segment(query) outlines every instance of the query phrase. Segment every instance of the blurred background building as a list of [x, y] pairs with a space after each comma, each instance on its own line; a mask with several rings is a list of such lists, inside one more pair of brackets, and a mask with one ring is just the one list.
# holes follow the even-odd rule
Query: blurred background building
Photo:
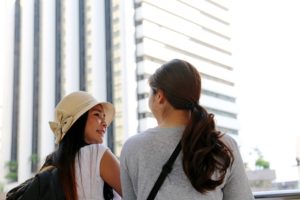
[[86, 90], [102, 100], [112, 101], [116, 108], [116, 119], [107, 134], [106, 144], [118, 155], [126, 138], [157, 124], [148, 107], [149, 90], [147, 81], [149, 76], [163, 63], [174, 58], [184, 59], [196, 66], [201, 73], [203, 84], [201, 103], [211, 112], [215, 114], [218, 129], [233, 136], [238, 140], [238, 128], [234, 68], [232, 64], [230, 1], [220, 0], [201, 0], [197, 1], [183, 0], [135, 0], [131, 1], [111, 0], [76, 0], [7, 0], [0, 3], [7, 9], [1, 15], [5, 19], [0, 26], [5, 27], [0, 50], [5, 53], [1, 62], [1, 91], [5, 95], [0, 104], [0, 183], [5, 184], [6, 189], [29, 178], [36, 171], [47, 155], [55, 149], [54, 137], [47, 123], [53, 118], [54, 107], [64, 95], [77, 90]]

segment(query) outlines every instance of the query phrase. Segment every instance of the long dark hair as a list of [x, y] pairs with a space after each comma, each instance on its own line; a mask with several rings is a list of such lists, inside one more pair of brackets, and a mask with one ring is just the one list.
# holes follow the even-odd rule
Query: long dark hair
[[84, 132], [88, 115], [88, 112], [84, 113], [71, 127], [68, 131], [60, 143], [56, 152], [55, 158], [56, 164], [58, 168], [60, 182], [62, 186], [67, 200], [77, 200], [78, 198], [76, 182], [75, 171], [75, 159], [78, 152], [83, 146], [87, 145], [84, 139]]
[[180, 109], [191, 110], [191, 118], [184, 131], [182, 136], [183, 168], [185, 173], [196, 190], [202, 193], [213, 190], [218, 186], [223, 183], [227, 170], [233, 162], [233, 152], [221, 141], [222, 133], [216, 130], [213, 114], [207, 112], [199, 103], [201, 88], [201, 80], [200, 75], [196, 68], [186, 61], [174, 59], [161, 66], [149, 79], [149, 84], [154, 92], [158, 89], [163, 91], [169, 103], [176, 109]]

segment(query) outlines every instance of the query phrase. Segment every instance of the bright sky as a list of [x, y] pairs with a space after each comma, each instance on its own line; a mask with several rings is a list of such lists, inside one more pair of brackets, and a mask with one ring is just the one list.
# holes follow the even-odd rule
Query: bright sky
[[299, 22], [300, 16], [300, 1], [296, 0], [237, 0], [232, 2], [233, 8], [233, 36], [234, 52], [233, 56], [237, 74], [237, 84], [239, 97], [238, 102], [240, 113], [241, 142], [244, 158], [249, 159], [248, 156], [249, 149], [257, 147], [261, 150], [263, 155], [266, 160], [270, 161], [271, 167], [276, 169], [276, 173], [278, 180], [294, 180], [300, 177], [295, 166], [296, 152], [300, 149], [299, 145], [296, 149], [296, 137], [300, 138], [299, 118], [300, 110], [300, 92], [299, 88], [300, 84], [300, 26]]

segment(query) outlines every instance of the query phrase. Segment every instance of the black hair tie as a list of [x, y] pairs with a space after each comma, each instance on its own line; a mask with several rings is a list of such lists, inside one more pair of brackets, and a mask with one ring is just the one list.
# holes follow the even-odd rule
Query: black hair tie
[[193, 111], [195, 107], [194, 103], [190, 102], [186, 104], [186, 109]]

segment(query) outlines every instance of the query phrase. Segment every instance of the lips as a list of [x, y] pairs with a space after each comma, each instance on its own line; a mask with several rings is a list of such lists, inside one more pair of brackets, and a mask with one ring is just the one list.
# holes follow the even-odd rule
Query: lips
[[104, 136], [105, 130], [105, 129], [100, 130], [99, 128], [97, 131], [96, 129], [97, 132], [103, 134]]

